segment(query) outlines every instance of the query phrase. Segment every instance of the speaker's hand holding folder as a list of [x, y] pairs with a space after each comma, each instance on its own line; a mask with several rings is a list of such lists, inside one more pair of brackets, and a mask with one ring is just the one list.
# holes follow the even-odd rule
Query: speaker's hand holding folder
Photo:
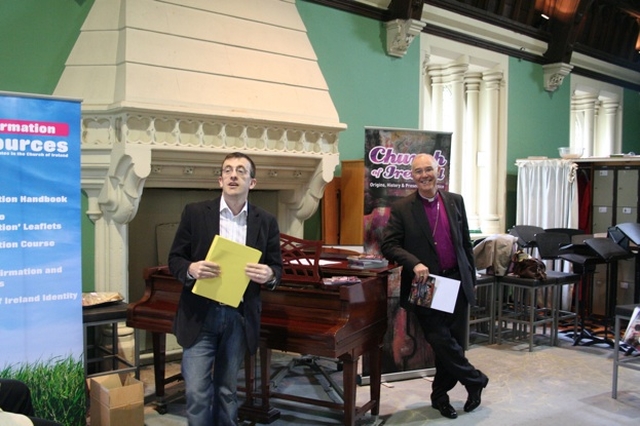
[[240, 244], [220, 236], [216, 235], [205, 259], [214, 262], [220, 265], [221, 274], [217, 277], [197, 280], [192, 290], [193, 293], [238, 308], [250, 279], [245, 275], [245, 267], [247, 263], [258, 263], [262, 253], [258, 250], [251, 247]]

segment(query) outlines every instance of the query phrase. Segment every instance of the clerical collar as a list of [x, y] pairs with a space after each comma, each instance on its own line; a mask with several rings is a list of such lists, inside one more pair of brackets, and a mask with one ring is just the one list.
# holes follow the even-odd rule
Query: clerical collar
[[437, 191], [434, 197], [425, 197], [420, 194], [419, 194], [422, 199], [426, 200], [431, 203], [433, 202], [437, 199], [438, 195]]

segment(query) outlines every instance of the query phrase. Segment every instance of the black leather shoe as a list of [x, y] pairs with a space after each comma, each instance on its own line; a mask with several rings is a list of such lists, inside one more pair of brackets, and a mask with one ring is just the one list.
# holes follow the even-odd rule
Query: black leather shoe
[[432, 408], [434, 408], [438, 410], [442, 416], [446, 417], [450, 419], [454, 419], [457, 418], [457, 413], [453, 406], [451, 406], [449, 402], [432, 402]]
[[477, 408], [481, 403], [481, 395], [482, 391], [487, 385], [489, 381], [488, 377], [484, 375], [485, 379], [483, 383], [484, 384], [466, 388], [468, 391], [468, 398], [464, 405], [464, 412], [470, 412]]

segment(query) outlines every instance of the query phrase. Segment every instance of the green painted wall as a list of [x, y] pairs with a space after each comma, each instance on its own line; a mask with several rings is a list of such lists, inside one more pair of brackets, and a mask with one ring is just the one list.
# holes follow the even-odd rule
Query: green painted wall
[[508, 142], [507, 161], [507, 169], [509, 174], [517, 174], [515, 160], [532, 156], [546, 156], [550, 158], [558, 158], [558, 147], [569, 145], [570, 137], [570, 107], [571, 103], [570, 82], [570, 75], [566, 78], [561, 86], [555, 91], [550, 93], [545, 91], [543, 85], [543, 71], [541, 65], [511, 58], [509, 62], [508, 125], [507, 138]]
[[[340, 160], [362, 159], [364, 126], [390, 127], [416, 129], [419, 124], [419, 81], [420, 77], [419, 46], [415, 39], [404, 58], [393, 58], [386, 54], [386, 33], [383, 23], [302, 0], [297, 0], [296, 4], [305, 25], [340, 118], [349, 128], [340, 134]], [[3, 46], [0, 50], [0, 91], [7, 91], [48, 94], [53, 92], [84, 20], [94, 0], [5, 0], [0, 2], [0, 38]], [[515, 217], [515, 201], [516, 159], [534, 155], [557, 157], [557, 147], [568, 144], [569, 132], [570, 75], [558, 91], [551, 94], [544, 92], [541, 66], [512, 58], [509, 66], [507, 180], [507, 225], [511, 226]], [[624, 106], [623, 150], [640, 153], [640, 93], [625, 89]], [[93, 289], [93, 224], [83, 214], [83, 290]], [[320, 238], [320, 213], [305, 223], [305, 238]], [[86, 211], [86, 196], [82, 206]]]
[[[403, 58], [390, 57], [386, 53], [386, 32], [383, 23], [304, 1], [298, 0], [296, 4], [308, 32], [308, 36], [318, 58], [318, 62], [327, 83], [331, 97], [338, 112], [341, 123], [347, 124], [348, 128], [340, 134], [339, 147], [341, 160], [363, 159], [364, 154], [364, 128], [369, 126], [417, 129], [419, 125], [419, 94], [418, 87], [420, 75], [418, 39], [414, 41]], [[305, 221], [304, 237], [310, 239], [322, 239], [320, 208], [313, 217]], [[336, 175], [342, 173], [338, 167]]]
[[517, 169], [516, 160], [533, 156], [546, 156], [550, 158], [558, 158], [558, 147], [569, 145], [570, 137], [570, 76], [566, 77], [562, 85], [555, 91], [551, 93], [544, 90], [544, 76], [542, 66], [526, 61], [510, 58], [509, 63], [509, 78], [507, 100], [508, 104], [507, 131], [507, 167], [505, 224], [507, 229], [515, 225], [516, 211]]
[[[558, 158], [558, 147], [569, 145], [570, 135], [571, 75], [567, 76], [561, 86], [553, 93], [546, 92], [543, 87], [543, 71], [541, 65], [516, 59], [510, 57], [509, 68], [508, 114], [507, 189], [506, 222], [507, 229], [515, 225], [516, 209], [517, 170], [515, 160], [532, 156], [546, 156], [550, 158]], [[623, 93], [623, 119], [622, 142], [623, 152], [631, 152], [640, 153], [640, 93], [626, 88]]]
[[640, 92], [625, 89], [623, 96], [623, 121], [622, 144], [622, 151], [626, 153], [633, 152], [640, 155]]
[[386, 53], [386, 32], [383, 23], [304, 1], [298, 0], [297, 7], [307, 29], [309, 38], [316, 54], [341, 122], [348, 125], [348, 129], [340, 134], [339, 150], [341, 160], [362, 159], [364, 154], [364, 126], [418, 129], [419, 123], [419, 94], [418, 87], [420, 75], [418, 39], [414, 41], [403, 58], [390, 57]]
[[0, 50], [0, 90], [44, 94], [52, 94], [63, 71], [66, 60], [78, 36], [80, 28], [93, 4], [93, 0], [2, 0], [0, 4], [0, 39], [2, 43]]
[[[90, 0], [15, 0], [2, 0], [0, 4], [0, 39], [2, 43], [0, 50], [0, 91], [44, 94], [48, 96], [52, 94], [63, 71], [66, 60], [79, 34], [80, 29], [94, 1]], [[94, 225], [83, 212], [81, 221], [82, 227], [82, 269], [83, 291], [90, 291], [95, 288], [94, 277]], [[83, 192], [81, 211], [86, 212], [88, 205], [86, 195]]]

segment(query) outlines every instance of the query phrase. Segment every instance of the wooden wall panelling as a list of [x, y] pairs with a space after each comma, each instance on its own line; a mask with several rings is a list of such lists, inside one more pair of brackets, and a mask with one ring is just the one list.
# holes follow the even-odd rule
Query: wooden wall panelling
[[363, 245], [364, 188], [364, 160], [346, 160], [342, 162], [342, 171], [340, 188], [340, 245]]
[[324, 193], [322, 200], [321, 210], [322, 216], [322, 239], [324, 244], [329, 245], [335, 245], [339, 244], [339, 224], [340, 206], [339, 202], [340, 198], [340, 187], [341, 177], [334, 177], [332, 181], [325, 186]]

